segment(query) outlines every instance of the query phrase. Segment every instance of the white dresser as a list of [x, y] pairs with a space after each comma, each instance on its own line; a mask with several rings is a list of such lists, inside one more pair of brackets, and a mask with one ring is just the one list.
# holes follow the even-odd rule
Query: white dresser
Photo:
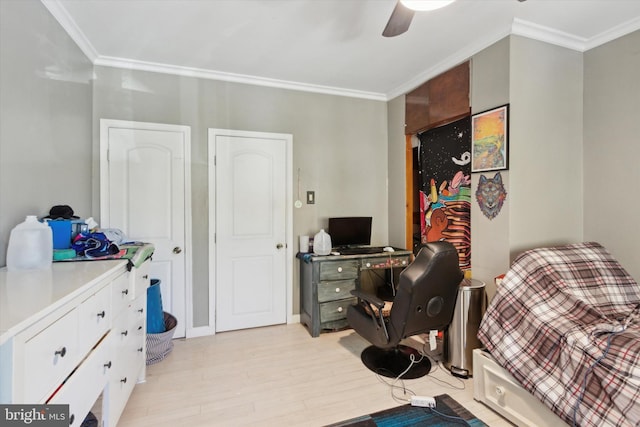
[[39, 404], [37, 403], [70, 404], [69, 420], [71, 426], [79, 426], [89, 411], [97, 406], [102, 425], [107, 427], [116, 425], [136, 382], [144, 380], [146, 353], [146, 290], [149, 284], [149, 260], [129, 271], [124, 260], [55, 263], [48, 271], [12, 272], [0, 268], [0, 403]]

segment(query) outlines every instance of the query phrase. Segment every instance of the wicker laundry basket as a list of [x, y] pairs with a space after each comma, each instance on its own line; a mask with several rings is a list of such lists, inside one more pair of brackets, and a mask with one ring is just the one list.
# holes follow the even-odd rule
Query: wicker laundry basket
[[169, 313], [163, 312], [166, 331], [159, 333], [148, 333], [146, 339], [146, 365], [151, 365], [161, 361], [173, 350], [173, 344], [172, 340], [177, 324], [177, 319]]

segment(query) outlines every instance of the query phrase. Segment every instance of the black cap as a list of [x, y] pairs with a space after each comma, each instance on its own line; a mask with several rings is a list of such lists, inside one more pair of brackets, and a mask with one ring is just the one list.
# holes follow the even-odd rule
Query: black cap
[[70, 206], [66, 205], [56, 205], [51, 208], [48, 216], [44, 217], [51, 219], [78, 219], [79, 217], [74, 215], [74, 211]]

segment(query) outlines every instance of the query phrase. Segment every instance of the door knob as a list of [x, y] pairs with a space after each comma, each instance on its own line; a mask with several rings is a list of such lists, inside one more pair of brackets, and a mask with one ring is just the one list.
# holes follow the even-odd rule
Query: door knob
[[182, 252], [182, 249], [179, 247], [177, 246], [173, 248], [173, 252], [174, 254], [178, 254]]
[[277, 249], [281, 249], [285, 246], [281, 243], [278, 243], [276, 246]]

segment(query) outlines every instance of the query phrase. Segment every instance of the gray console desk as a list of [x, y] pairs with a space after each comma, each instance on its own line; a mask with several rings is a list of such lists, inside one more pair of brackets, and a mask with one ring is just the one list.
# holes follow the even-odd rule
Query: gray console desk
[[301, 321], [308, 329], [312, 337], [318, 337], [322, 330], [336, 330], [348, 326], [346, 317], [347, 307], [357, 300], [350, 294], [351, 290], [360, 288], [361, 273], [366, 270], [377, 269], [386, 270], [405, 267], [411, 262], [412, 252], [396, 248], [394, 252], [359, 253], [346, 255], [332, 255], [324, 256], [304, 254], [299, 254], [300, 262], [300, 271]]

